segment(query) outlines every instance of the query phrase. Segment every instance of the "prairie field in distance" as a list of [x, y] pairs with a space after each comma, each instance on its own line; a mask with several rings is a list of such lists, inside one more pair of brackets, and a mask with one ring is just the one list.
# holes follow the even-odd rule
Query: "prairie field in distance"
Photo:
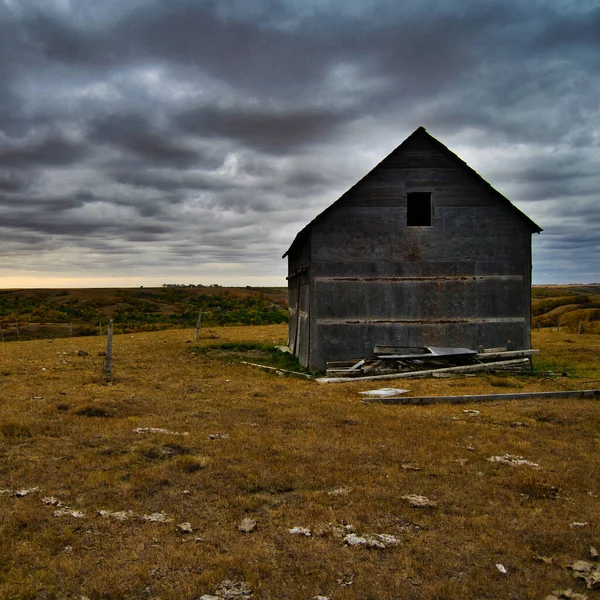
[[[592, 400], [512, 401], [472, 405], [390, 406], [362, 403], [358, 391], [395, 385], [392, 381], [321, 385], [313, 381], [279, 376], [252, 369], [240, 362], [260, 356], [261, 348], [287, 341], [286, 324], [248, 327], [203, 327], [196, 342], [193, 329], [128, 333], [114, 336], [114, 381], [105, 384], [101, 369], [105, 339], [97, 336], [0, 343], [0, 597], [19, 599], [192, 599], [215, 593], [223, 579], [246, 585], [255, 599], [307, 599], [320, 595], [334, 599], [406, 599], [541, 598], [555, 590], [571, 589], [595, 597], [566, 567], [577, 560], [590, 560], [590, 546], [600, 549], [600, 452], [600, 405]], [[501, 374], [401, 382], [411, 395], [444, 395], [599, 388], [600, 335], [571, 331], [563, 323], [560, 333], [550, 326], [533, 331], [533, 346], [541, 350], [534, 367], [557, 376]], [[351, 533], [386, 546], [366, 548], [343, 541]], [[435, 506], [413, 507], [409, 495], [426, 496]], [[522, 457], [526, 462], [517, 466], [489, 459], [503, 456]], [[289, 533], [296, 527], [309, 529], [311, 536]], [[237, 529], [245, 518], [249, 533]]]

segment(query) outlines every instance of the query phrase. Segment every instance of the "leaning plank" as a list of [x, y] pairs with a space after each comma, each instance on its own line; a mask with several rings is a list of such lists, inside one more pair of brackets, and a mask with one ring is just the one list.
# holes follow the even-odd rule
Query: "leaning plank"
[[402, 397], [389, 397], [363, 398], [362, 402], [402, 405], [421, 405], [439, 403], [445, 403], [456, 404], [506, 400], [541, 399], [564, 398], [587, 398], [600, 399], [600, 390], [584, 390], [572, 391], [568, 390], [547, 392], [534, 392], [494, 394], [455, 396]]
[[352, 381], [381, 380], [407, 378], [420, 378], [442, 373], [469, 373], [483, 371], [490, 369], [501, 369], [508, 366], [515, 365], [521, 365], [524, 367], [529, 364], [529, 360], [525, 358], [486, 363], [442, 368], [427, 370], [393, 373], [381, 375], [367, 376], [350, 378], [344, 377], [322, 377], [315, 380], [321, 383], [340, 383]]
[[349, 367], [348, 371], [356, 371], [365, 364], [366, 361], [363, 359], [359, 361], [350, 368]]
[[243, 364], [269, 371], [272, 371], [284, 373], [309, 379], [313, 379], [313, 376], [309, 374], [297, 372], [292, 371], [280, 368], [272, 367], [244, 361], [241, 361]]
[[476, 354], [475, 358], [479, 360], [490, 360], [508, 358], [519, 358], [528, 357], [539, 354], [539, 350], [535, 349], [529, 350], [506, 351], [498, 352], [487, 352]]

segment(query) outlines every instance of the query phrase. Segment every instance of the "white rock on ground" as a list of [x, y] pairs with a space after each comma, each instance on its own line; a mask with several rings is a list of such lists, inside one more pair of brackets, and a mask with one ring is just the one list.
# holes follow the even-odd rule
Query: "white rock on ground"
[[257, 525], [257, 520], [247, 517], [245, 517], [238, 526], [238, 530], [243, 533], [250, 533], [256, 529]]
[[503, 564], [498, 563], [495, 565], [498, 571], [503, 574], [507, 574], [507, 571]]
[[387, 547], [396, 545], [400, 543], [399, 539], [392, 535], [386, 534], [371, 534], [360, 536], [354, 533], [347, 534], [343, 540], [346, 545], [351, 546], [359, 546], [367, 548], [385, 549]]
[[411, 507], [419, 508], [423, 508], [436, 507], [438, 502], [431, 500], [425, 496], [421, 495], [411, 494], [407, 494], [409, 495], [404, 495], [400, 498], [408, 502]]
[[99, 510], [98, 513], [101, 517], [106, 518], [112, 518], [120, 521], [124, 521], [129, 519], [130, 517], [135, 516], [134, 512], [130, 510], [126, 511], [117, 511], [103, 510]]
[[506, 464], [512, 466], [529, 466], [533, 468], [537, 469], [541, 468], [539, 464], [533, 462], [525, 459], [524, 457], [510, 454], [504, 454], [506, 455], [493, 456], [487, 459], [491, 462], [497, 462], [502, 464]]
[[189, 432], [177, 432], [168, 430], [163, 428], [146, 427], [134, 428], [134, 432], [139, 434], [146, 433], [154, 433], [176, 435], [185, 436], [189, 436]]
[[182, 523], [177, 524], [177, 528], [180, 532], [185, 533], [193, 533], [193, 529], [190, 522], [184, 522]]
[[288, 530], [290, 534], [295, 535], [299, 535], [309, 537], [312, 535], [310, 529], [304, 527], [296, 526]]
[[149, 522], [153, 522], [168, 523], [173, 521], [173, 518], [168, 517], [162, 512], [158, 513], [153, 513], [146, 515], [142, 515], [142, 519]]

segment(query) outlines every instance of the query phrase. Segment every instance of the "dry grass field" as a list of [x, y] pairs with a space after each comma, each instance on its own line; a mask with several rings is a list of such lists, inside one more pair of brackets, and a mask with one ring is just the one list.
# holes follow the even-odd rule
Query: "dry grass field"
[[[0, 344], [0, 599], [196, 599], [205, 594], [243, 598], [216, 589], [223, 580], [244, 583], [256, 599], [311, 599], [318, 595], [334, 599], [536, 599], [567, 588], [597, 599], [600, 591], [586, 590], [567, 567], [578, 559], [590, 560], [590, 545], [600, 549], [600, 404], [589, 400], [515, 401], [473, 405], [389, 406], [361, 403], [358, 391], [394, 385], [392, 381], [321, 385], [316, 382], [273, 375], [247, 367], [231, 354], [198, 351], [190, 329], [115, 336], [114, 344], [115, 381], [104, 384], [100, 370], [103, 338], [69, 338]], [[600, 388], [600, 336], [543, 332], [534, 334], [534, 346], [542, 350], [537, 366], [569, 377], [495, 375], [401, 382], [413, 396]], [[199, 347], [230, 342], [285, 342], [286, 326], [216, 328], [203, 332]], [[375, 547], [349, 546], [342, 538], [352, 531], [359, 536], [386, 534], [395, 538], [367, 537]], [[512, 465], [488, 460], [509, 453], [537, 464]], [[402, 496], [426, 495], [436, 506], [414, 507]], [[311, 536], [289, 534], [294, 526], [310, 529]], [[244, 519], [250, 530], [247, 534], [237, 529]]]

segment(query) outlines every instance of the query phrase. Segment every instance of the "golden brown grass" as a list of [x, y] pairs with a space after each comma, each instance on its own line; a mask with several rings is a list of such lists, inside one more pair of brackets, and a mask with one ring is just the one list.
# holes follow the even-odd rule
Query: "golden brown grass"
[[[264, 373], [233, 362], [194, 352], [193, 331], [175, 331], [117, 336], [114, 341], [115, 382], [104, 385], [99, 369], [104, 341], [96, 337], [0, 344], [0, 489], [41, 488], [22, 497], [0, 493], [0, 598], [113, 599], [135, 598], [194, 599], [211, 592], [225, 578], [246, 581], [257, 598], [304, 599], [320, 594], [336, 599], [386, 599], [539, 598], [556, 589], [581, 589], [564, 567], [574, 560], [587, 557], [590, 544], [599, 547], [600, 406], [596, 402], [571, 400], [502, 402], [469, 406], [387, 406], [361, 403], [357, 392], [394, 383], [326, 385]], [[538, 365], [569, 373], [561, 379], [500, 375], [402, 382], [415, 396], [598, 387], [600, 337], [534, 333], [534, 344], [543, 350]], [[347, 547], [325, 527], [328, 523], [353, 525], [358, 534], [389, 533], [401, 539], [400, 545], [382, 550]], [[214, 329], [199, 344], [247, 341], [284, 342], [285, 326]], [[493, 463], [487, 458], [510, 453], [540, 464], [541, 470]], [[413, 509], [400, 497], [419, 493], [437, 501], [437, 508]], [[57, 507], [41, 502], [49, 495], [85, 517], [53, 516]], [[246, 515], [259, 521], [254, 533], [240, 533], [236, 527]], [[126, 522], [99, 516], [98, 510], [135, 512]], [[310, 527], [316, 534], [307, 538], [288, 534], [292, 526]], [[143, 522], [141, 515], [163, 512], [172, 522]], [[135, 433], [136, 428], [163, 428], [175, 433]], [[185, 535], [175, 526], [189, 521], [195, 532]], [[501, 575], [495, 564], [502, 563], [509, 572]], [[477, 416], [462, 412], [473, 408], [482, 412]], [[571, 527], [572, 522], [588, 522], [587, 527]]]

